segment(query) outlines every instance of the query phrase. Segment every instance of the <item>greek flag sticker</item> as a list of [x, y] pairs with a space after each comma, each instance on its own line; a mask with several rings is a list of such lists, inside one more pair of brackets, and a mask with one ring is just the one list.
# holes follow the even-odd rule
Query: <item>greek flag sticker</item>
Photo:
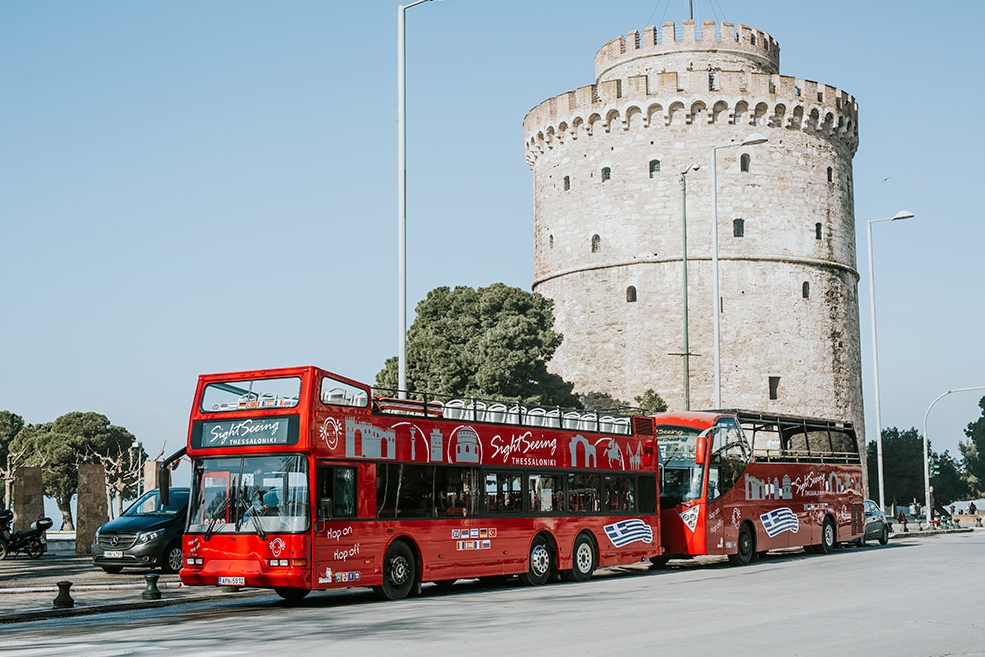
[[641, 541], [647, 543], [651, 543], [653, 539], [653, 535], [652, 528], [640, 519], [630, 519], [604, 526], [604, 529], [608, 537], [614, 546], [618, 548], [629, 544], [636, 541]]
[[790, 531], [796, 534], [799, 530], [799, 521], [797, 515], [789, 508], [783, 507], [760, 515], [760, 519], [767, 534], [771, 538], [784, 531]]

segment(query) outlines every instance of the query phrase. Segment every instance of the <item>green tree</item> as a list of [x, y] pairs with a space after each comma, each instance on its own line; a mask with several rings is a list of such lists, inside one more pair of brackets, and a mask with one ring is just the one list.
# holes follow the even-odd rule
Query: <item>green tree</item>
[[643, 409], [651, 413], [657, 413], [666, 411], [668, 407], [666, 403], [659, 394], [657, 394], [652, 388], [646, 390], [643, 394], [634, 398], [637, 404]]
[[[913, 499], [922, 500], [924, 495], [923, 464], [923, 440], [916, 427], [902, 431], [895, 427], [882, 429], [884, 480], [884, 491], [887, 504], [909, 505]], [[867, 446], [868, 477], [870, 485], [870, 496], [877, 497], [877, 450], [875, 441], [870, 441]]]
[[[474, 289], [466, 286], [440, 287], [433, 290], [416, 306], [416, 318], [407, 335], [407, 386], [413, 391], [514, 400], [529, 404], [580, 406], [572, 391], [574, 385], [547, 371], [547, 365], [564, 337], [554, 330], [553, 301], [538, 294], [497, 283], [484, 288]], [[393, 390], [398, 386], [397, 360], [394, 356], [376, 376], [376, 387]]]
[[975, 498], [985, 495], [985, 396], [979, 400], [979, 406], [982, 410], [982, 415], [976, 421], [969, 423], [965, 430], [965, 434], [969, 440], [959, 442], [959, 449], [964, 461], [964, 477], [969, 489], [970, 495]]
[[[0, 490], [0, 507], [7, 508], [11, 495], [11, 486], [13, 479], [13, 470], [17, 463], [11, 463], [9, 447], [12, 441], [24, 426], [23, 418], [7, 410], [2, 410], [0, 414], [0, 477], [3, 481], [3, 486]], [[13, 461], [17, 460], [16, 456]]]
[[931, 476], [931, 483], [934, 489], [934, 498], [937, 505], [946, 506], [955, 501], [967, 499], [969, 491], [968, 483], [963, 475], [963, 469], [960, 462], [950, 455], [947, 449], [941, 455], [930, 450], [938, 464], [939, 472], [936, 476]]

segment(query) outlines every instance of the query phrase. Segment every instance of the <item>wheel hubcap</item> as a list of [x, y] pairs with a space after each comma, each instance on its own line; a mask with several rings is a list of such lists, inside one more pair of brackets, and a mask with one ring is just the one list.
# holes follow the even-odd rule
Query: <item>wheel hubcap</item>
[[592, 566], [592, 551], [589, 545], [583, 543], [579, 546], [577, 554], [577, 565], [580, 572], [585, 573], [589, 572]]
[[402, 557], [398, 556], [391, 561], [390, 574], [390, 578], [393, 583], [398, 586], [402, 585], [407, 580], [409, 568], [408, 562]]
[[538, 545], [533, 549], [531, 556], [531, 567], [534, 573], [538, 575], [542, 575], [548, 572], [550, 564], [549, 554], [544, 546]]

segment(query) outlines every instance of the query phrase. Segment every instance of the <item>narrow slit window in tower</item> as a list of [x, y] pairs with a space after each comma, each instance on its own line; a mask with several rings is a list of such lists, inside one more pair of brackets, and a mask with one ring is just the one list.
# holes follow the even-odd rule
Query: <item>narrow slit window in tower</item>
[[833, 183], [833, 168], [831, 167], [827, 167], [827, 182], [831, 183], [832, 181]]
[[815, 224], [815, 236], [816, 240], [822, 240], [822, 225], [820, 222], [816, 223]]
[[656, 159], [649, 161], [649, 175], [651, 179], [654, 178], [656, 174], [660, 172], [660, 161]]
[[744, 237], [744, 219], [740, 218], [733, 219], [733, 237]]
[[563, 179], [563, 187], [564, 191], [569, 191], [570, 189], [570, 176], [565, 175]]
[[804, 299], [808, 299], [810, 296], [810, 286], [809, 282], [805, 281], [802, 286], [802, 295]]
[[778, 400], [778, 390], [780, 379], [780, 377], [776, 376], [769, 376], [769, 400]]
[[637, 292], [635, 286], [628, 286], [626, 292], [626, 301], [629, 303], [633, 303], [637, 301]]
[[740, 168], [741, 172], [750, 172], [750, 165], [751, 159], [749, 154], [742, 154], [740, 160]]
[[600, 250], [600, 237], [597, 233], [591, 237], [591, 252], [595, 253]]
[[550, 235], [549, 236], [549, 248], [553, 249], [554, 247], [554, 238], [552, 234]]
[[610, 167], [603, 167], [601, 171], [601, 178], [603, 182], [609, 181], [611, 178], [611, 171]]

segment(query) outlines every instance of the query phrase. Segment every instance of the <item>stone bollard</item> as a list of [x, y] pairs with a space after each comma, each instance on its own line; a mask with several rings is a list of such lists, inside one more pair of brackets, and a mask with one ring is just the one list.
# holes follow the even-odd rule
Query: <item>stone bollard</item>
[[70, 595], [70, 588], [73, 582], [67, 581], [56, 582], [59, 590], [58, 594], [53, 602], [53, 608], [74, 608], [74, 600]]
[[975, 525], [977, 527], [981, 527], [983, 526], [981, 518], [976, 516], [976, 520]]
[[157, 582], [160, 576], [159, 574], [155, 573], [145, 573], [146, 587], [141, 596], [143, 600], [157, 600], [161, 599], [161, 593], [157, 586]]

